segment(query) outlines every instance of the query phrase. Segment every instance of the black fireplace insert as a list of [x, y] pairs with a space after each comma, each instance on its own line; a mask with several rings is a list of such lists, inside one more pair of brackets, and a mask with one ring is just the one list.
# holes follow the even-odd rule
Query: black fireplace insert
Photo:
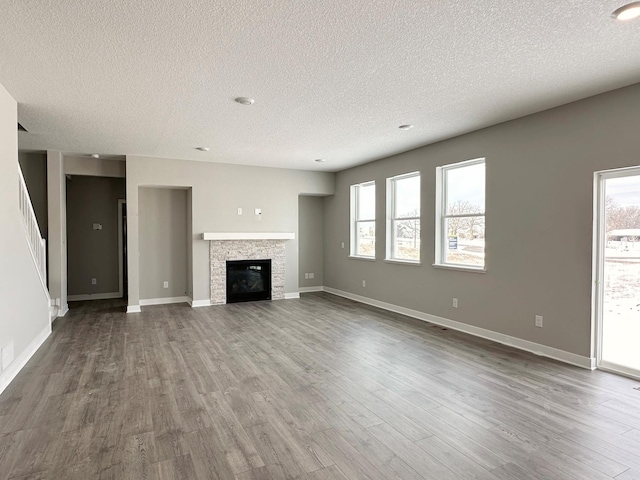
[[226, 261], [227, 291], [227, 303], [231, 303], [262, 300], [271, 300], [271, 259], [265, 259], [261, 260], [252, 260]]

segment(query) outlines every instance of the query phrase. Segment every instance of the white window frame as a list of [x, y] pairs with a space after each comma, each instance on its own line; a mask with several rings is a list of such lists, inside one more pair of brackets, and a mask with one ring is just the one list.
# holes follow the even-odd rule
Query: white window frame
[[392, 177], [386, 178], [387, 208], [387, 215], [386, 256], [384, 260], [401, 263], [420, 264], [421, 259], [420, 250], [418, 253], [418, 259], [397, 258], [394, 251], [395, 223], [398, 221], [415, 220], [421, 221], [421, 211], [419, 203], [419, 212], [418, 216], [412, 217], [396, 217], [396, 186], [398, 181], [414, 177], [418, 177], [421, 185], [421, 171], [415, 171]]
[[[478, 164], [484, 164], [486, 169], [486, 159], [483, 157], [474, 159], [447, 165], [436, 168], [436, 232], [435, 245], [436, 247], [434, 267], [482, 273], [486, 273], [486, 256], [482, 267], [474, 265], [446, 262], [446, 249], [448, 245], [448, 238], [445, 238], [446, 232], [446, 219], [451, 218], [486, 217], [486, 175], [485, 178], [485, 206], [484, 213], [478, 214], [447, 215], [446, 210], [447, 206], [446, 177], [446, 173], [451, 170], [468, 167]], [[485, 246], [486, 244], [486, 222], [485, 224]]]
[[[374, 195], [374, 217], [372, 218], [362, 219], [358, 218], [360, 195], [359, 188], [364, 187], [373, 186], [375, 193], [376, 182], [372, 180], [350, 186], [350, 201], [351, 205], [350, 226], [350, 257], [355, 258], [371, 260], [375, 260], [376, 240], [374, 236], [374, 253], [372, 256], [359, 254], [357, 253], [358, 249], [358, 227], [359, 223], [374, 222], [376, 221], [375, 194]], [[376, 230], [376, 238], [377, 236], [377, 228]]]

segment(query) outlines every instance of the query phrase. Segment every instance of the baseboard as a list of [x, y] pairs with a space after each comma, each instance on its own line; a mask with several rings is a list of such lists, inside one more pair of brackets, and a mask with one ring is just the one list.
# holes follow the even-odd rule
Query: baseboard
[[51, 332], [51, 325], [49, 322], [47, 325], [26, 348], [9, 366], [0, 376], [0, 394], [1, 394], [36, 352], [48, 337]]
[[300, 297], [300, 296], [299, 292], [294, 292], [290, 293], [285, 293], [284, 295], [284, 299], [299, 299]]
[[205, 300], [192, 300], [191, 304], [192, 308], [197, 308], [211, 306], [211, 300], [209, 299]]
[[114, 299], [121, 298], [124, 296], [118, 292], [108, 292], [106, 293], [86, 294], [72, 295], [68, 295], [67, 300], [70, 301], [81, 301], [91, 300]]
[[299, 287], [299, 293], [307, 293], [320, 292], [324, 291], [324, 287], [320, 286], [312, 286], [308, 287]]
[[58, 308], [57, 318], [58, 317], [64, 317], [69, 310], [68, 304], [66, 302], [65, 304]]
[[128, 305], [127, 308], [126, 312], [127, 314], [132, 313], [141, 313], [141, 309], [140, 305]]
[[160, 305], [164, 304], [185, 303], [189, 303], [189, 297], [185, 296], [180, 296], [178, 297], [169, 297], [149, 299], [140, 299], [140, 306]]
[[428, 322], [490, 340], [522, 350], [583, 368], [593, 370], [595, 366], [595, 358], [587, 357], [522, 339], [474, 326], [388, 303], [328, 287], [323, 287], [323, 291], [359, 302]]

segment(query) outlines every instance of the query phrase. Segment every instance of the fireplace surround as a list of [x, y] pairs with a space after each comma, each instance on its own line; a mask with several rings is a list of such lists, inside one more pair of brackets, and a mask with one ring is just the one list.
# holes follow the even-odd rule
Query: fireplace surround
[[212, 305], [218, 305], [227, 303], [226, 294], [227, 289], [226, 262], [236, 260], [254, 260], [267, 259], [271, 260], [271, 300], [277, 300], [284, 299], [285, 271], [285, 245], [287, 240], [294, 238], [294, 233], [205, 233], [202, 239], [210, 241], [210, 297]]

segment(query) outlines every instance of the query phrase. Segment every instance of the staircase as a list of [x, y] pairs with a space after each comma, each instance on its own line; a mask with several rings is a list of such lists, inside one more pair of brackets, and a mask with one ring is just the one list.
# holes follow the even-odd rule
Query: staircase
[[43, 289], [51, 305], [47, 284], [46, 257], [46, 241], [42, 238], [23, 175], [19, 167], [19, 208], [21, 212], [25, 229], [25, 233], [32, 258], [36, 266]]

